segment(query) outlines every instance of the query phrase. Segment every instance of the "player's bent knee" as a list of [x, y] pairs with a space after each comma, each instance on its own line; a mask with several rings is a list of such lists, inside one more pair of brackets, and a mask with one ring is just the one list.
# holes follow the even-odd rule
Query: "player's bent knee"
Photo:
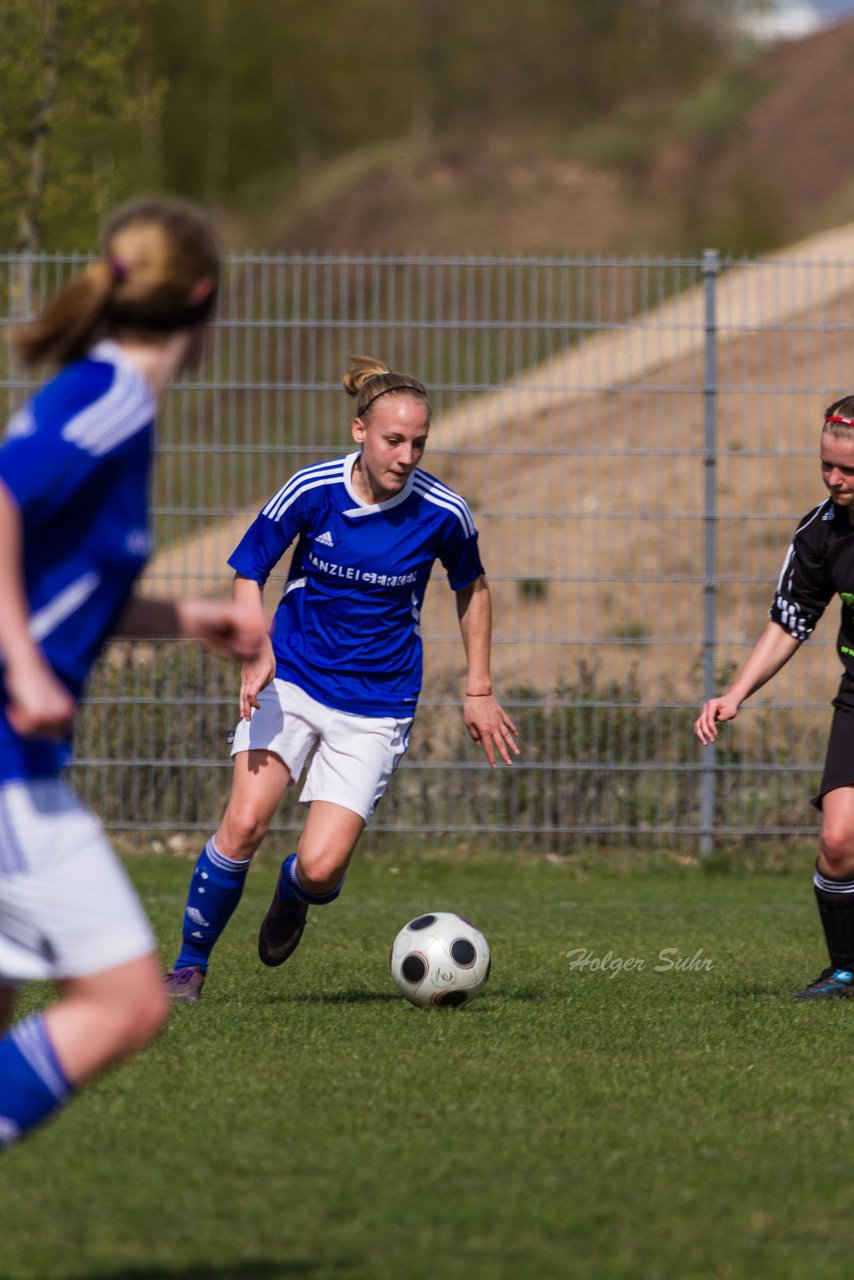
[[820, 850], [822, 862], [831, 875], [847, 876], [854, 873], [854, 833], [846, 827], [825, 826], [822, 830], [820, 838]]
[[300, 857], [298, 870], [299, 880], [306, 892], [321, 895], [333, 892], [341, 883], [344, 877], [348, 860], [326, 856], [305, 861]]
[[163, 990], [155, 989], [137, 995], [135, 999], [122, 1009], [114, 1027], [116, 1052], [118, 1056], [125, 1056], [142, 1048], [160, 1031], [168, 1018], [169, 1010], [168, 1000]]
[[252, 856], [263, 840], [269, 829], [269, 821], [261, 817], [253, 809], [233, 810], [229, 809], [224, 816], [220, 829], [220, 839], [217, 844], [226, 846], [219, 851], [226, 857], [237, 855], [241, 858]]
[[161, 1030], [169, 1015], [169, 1002], [158, 971], [153, 970], [141, 980], [137, 977], [132, 983], [125, 981], [93, 994], [93, 1003], [103, 1030], [105, 1044], [112, 1059], [120, 1059], [142, 1048]]

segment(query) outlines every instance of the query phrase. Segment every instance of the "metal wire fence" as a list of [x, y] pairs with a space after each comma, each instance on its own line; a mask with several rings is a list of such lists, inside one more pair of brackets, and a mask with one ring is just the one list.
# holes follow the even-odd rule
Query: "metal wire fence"
[[[435, 413], [425, 466], [465, 495], [475, 513], [495, 602], [494, 679], [502, 701], [521, 729], [523, 756], [512, 770], [490, 771], [463, 729], [460, 712], [464, 665], [452, 593], [435, 574], [424, 606], [425, 684], [410, 748], [371, 829], [456, 846], [499, 844], [558, 852], [644, 847], [707, 852], [717, 843], [807, 835], [816, 827], [807, 799], [819, 776], [837, 667], [834, 617], [710, 749], [700, 750], [690, 731], [698, 706], [745, 656], [762, 626], [794, 523], [823, 496], [816, 456], [823, 407], [851, 389], [853, 257], [730, 261], [710, 252], [696, 259], [482, 258], [243, 256], [229, 260], [219, 314], [202, 368], [172, 391], [161, 414], [154, 494], [157, 547], [144, 588], [161, 594], [228, 593], [227, 556], [260, 506], [298, 466], [350, 450], [351, 405], [339, 381], [351, 352], [374, 354], [428, 383]], [[230, 778], [226, 737], [236, 717], [236, 672], [219, 661], [180, 644], [112, 645], [94, 676], [77, 729], [75, 783], [113, 829], [151, 834], [208, 830], [219, 818]], [[32, 313], [83, 258], [0, 256], [0, 315], [5, 329]], [[0, 381], [7, 416], [31, 388], [2, 343]], [[299, 805], [285, 802], [278, 820], [281, 831], [300, 827]], [[266, 588], [270, 605], [287, 566]]]

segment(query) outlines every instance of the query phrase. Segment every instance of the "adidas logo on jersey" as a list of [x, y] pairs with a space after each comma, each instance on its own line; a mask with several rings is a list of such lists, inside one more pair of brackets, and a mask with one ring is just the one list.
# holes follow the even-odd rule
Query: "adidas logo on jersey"
[[334, 544], [330, 531], [326, 531], [318, 536], [313, 540], [319, 544], [331, 547], [335, 545]]

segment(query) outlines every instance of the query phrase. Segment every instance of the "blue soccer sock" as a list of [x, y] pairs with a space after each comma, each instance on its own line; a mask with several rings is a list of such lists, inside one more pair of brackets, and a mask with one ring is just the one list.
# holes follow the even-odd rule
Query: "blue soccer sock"
[[280, 900], [284, 901], [296, 899], [308, 905], [324, 905], [330, 903], [338, 897], [343, 886], [345, 877], [343, 876], [337, 887], [326, 894], [313, 894], [305, 890], [299, 880], [297, 872], [297, 855], [293, 854], [284, 860], [280, 873], [278, 888]]
[[212, 949], [223, 931], [240, 900], [251, 859], [234, 861], [219, 854], [212, 837], [200, 855], [193, 872], [189, 889], [182, 931], [182, 946], [174, 968], [197, 966], [206, 972]]
[[0, 1040], [0, 1148], [9, 1145], [60, 1108], [73, 1092], [73, 1087], [58, 1060], [41, 1014], [34, 1014], [14, 1025]]

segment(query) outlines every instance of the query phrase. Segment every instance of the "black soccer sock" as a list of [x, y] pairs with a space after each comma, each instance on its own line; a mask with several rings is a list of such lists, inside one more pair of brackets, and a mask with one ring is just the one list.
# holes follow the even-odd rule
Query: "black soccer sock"
[[831, 965], [835, 968], [854, 970], [854, 879], [837, 879], [825, 875], [816, 868], [813, 883]]

